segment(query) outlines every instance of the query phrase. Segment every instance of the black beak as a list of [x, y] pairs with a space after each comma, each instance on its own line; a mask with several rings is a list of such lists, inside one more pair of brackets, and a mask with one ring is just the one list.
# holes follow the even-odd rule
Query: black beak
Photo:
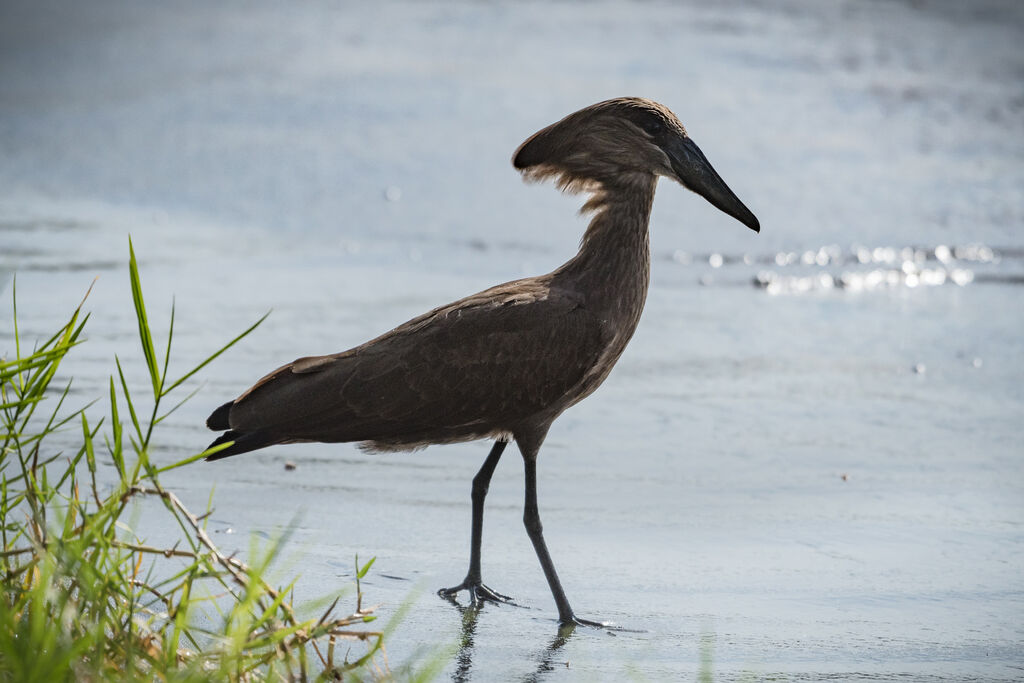
[[730, 189], [714, 169], [694, 142], [688, 137], [679, 136], [673, 139], [668, 145], [666, 150], [677, 178], [682, 185], [705, 198], [718, 209], [735, 218], [755, 232], [759, 232], [760, 228], [758, 220]]

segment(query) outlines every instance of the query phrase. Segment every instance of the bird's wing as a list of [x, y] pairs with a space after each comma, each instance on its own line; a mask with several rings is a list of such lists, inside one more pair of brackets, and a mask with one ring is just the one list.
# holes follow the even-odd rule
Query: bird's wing
[[339, 354], [300, 359], [269, 374], [237, 400], [231, 411], [231, 429], [272, 433], [289, 440], [401, 442], [422, 435], [438, 438], [494, 431], [542, 411], [566, 396], [595, 364], [605, 344], [601, 323], [576, 295], [535, 282], [520, 282], [499, 286], [425, 314], [357, 348]]

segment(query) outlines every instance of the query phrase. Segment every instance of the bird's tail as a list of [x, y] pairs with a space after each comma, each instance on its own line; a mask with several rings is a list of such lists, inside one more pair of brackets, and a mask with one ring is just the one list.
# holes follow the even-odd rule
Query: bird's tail
[[224, 443], [233, 442], [231, 445], [205, 458], [206, 461], [214, 461], [280, 443], [280, 439], [268, 434], [260, 432], [250, 432], [246, 433], [229, 430], [212, 442], [206, 449], [209, 449]]
[[229, 416], [231, 408], [234, 404], [234, 401], [229, 401], [216, 409], [207, 419], [206, 424], [209, 429], [216, 431], [221, 431], [230, 429]]
[[233, 442], [231, 445], [209, 456], [204, 460], [213, 461], [280, 443], [281, 439], [261, 431], [245, 432], [231, 429], [229, 417], [234, 401], [229, 401], [219, 407], [211, 413], [206, 422], [208, 428], [215, 431], [226, 431], [206, 448], [209, 449], [222, 444]]

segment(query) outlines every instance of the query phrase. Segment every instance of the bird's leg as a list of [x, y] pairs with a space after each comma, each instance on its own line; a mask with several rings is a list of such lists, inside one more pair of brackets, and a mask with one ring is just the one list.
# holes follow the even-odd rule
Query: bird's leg
[[484, 601], [514, 603], [513, 598], [497, 593], [482, 583], [481, 564], [482, 525], [485, 499], [493, 473], [508, 442], [507, 440], [500, 439], [495, 442], [488, 456], [473, 480], [471, 497], [472, 501], [472, 524], [470, 562], [469, 570], [463, 582], [455, 587], [442, 589], [437, 592], [443, 597], [452, 598], [461, 590], [469, 591], [471, 605], [478, 606]]
[[525, 492], [524, 523], [529, 537], [534, 547], [556, 603], [559, 614], [559, 622], [563, 625], [581, 625], [603, 627], [608, 624], [583, 619], [575, 616], [563, 589], [543, 537], [542, 528], [537, 502], [536, 481], [536, 463], [538, 448], [524, 448], [523, 452], [525, 469]]

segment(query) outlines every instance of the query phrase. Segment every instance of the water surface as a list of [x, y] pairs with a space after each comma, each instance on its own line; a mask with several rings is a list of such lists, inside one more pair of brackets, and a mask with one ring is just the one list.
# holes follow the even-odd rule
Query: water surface
[[[302, 6], [6, 2], [0, 15], [0, 314], [9, 322], [12, 274], [16, 272], [22, 335], [39, 338], [56, 328], [92, 282], [90, 339], [65, 366], [81, 402], [104, 393], [114, 354], [138, 361], [126, 271], [128, 234], [138, 250], [152, 321], [163, 321], [176, 298], [176, 359], [184, 369], [272, 308], [268, 322], [205, 373], [206, 386], [165, 425], [159, 460], [169, 462], [200, 450], [212, 437], [201, 425], [207, 413], [268, 370], [296, 357], [351, 347], [431, 307], [506, 280], [551, 270], [572, 255], [586, 222], [574, 214], [581, 200], [521, 182], [507, 160], [526, 136], [584, 104], [628, 93], [667, 103], [764, 227], [758, 237], [675, 184], [661, 182], [652, 223], [652, 289], [637, 336], [602, 389], [554, 423], [540, 459], [540, 498], [547, 539], [573, 605], [582, 616], [612, 620], [638, 632], [580, 631], [559, 639], [552, 601], [521, 523], [522, 469], [516, 449], [508, 448], [490, 489], [484, 538], [484, 580], [530, 608], [487, 607], [471, 620], [432, 592], [462, 579], [468, 557], [470, 481], [489, 447], [482, 443], [432, 448], [413, 454], [365, 455], [351, 445], [285, 446], [177, 471], [165, 482], [198, 509], [217, 486], [213, 527], [225, 549], [246, 552], [250, 535], [270, 536], [298, 518], [291, 542], [304, 593], [315, 597], [351, 581], [353, 555], [378, 557], [364, 591], [385, 618], [408, 599], [413, 606], [388, 644], [391, 663], [461, 643], [442, 675], [457, 680], [693, 679], [706, 655], [720, 680], [1016, 680], [1024, 670], [1024, 488], [1020, 423], [1024, 410], [1024, 328], [1019, 302], [1024, 274], [1024, 11], [1015, 3], [731, 3], [378, 4], [361, 8], [313, 2]], [[0, 324], [0, 352], [10, 351], [11, 329]]]

